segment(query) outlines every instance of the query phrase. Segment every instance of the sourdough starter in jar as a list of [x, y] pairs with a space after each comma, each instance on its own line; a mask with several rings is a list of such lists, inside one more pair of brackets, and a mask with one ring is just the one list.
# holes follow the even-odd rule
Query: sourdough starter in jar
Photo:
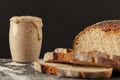
[[40, 52], [42, 43], [42, 26], [43, 26], [41, 18], [36, 17], [32, 16], [15, 16], [11, 18], [10, 21], [10, 25], [9, 38], [10, 48], [11, 52], [12, 60], [18, 62], [31, 62], [39, 59]]

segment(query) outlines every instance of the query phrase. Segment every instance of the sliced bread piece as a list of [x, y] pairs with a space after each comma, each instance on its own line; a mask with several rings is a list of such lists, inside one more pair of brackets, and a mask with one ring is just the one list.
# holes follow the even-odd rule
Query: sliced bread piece
[[97, 51], [104, 52], [110, 55], [114, 54], [115, 55], [120, 56], [120, 20], [104, 20], [106, 21], [99, 22], [84, 29], [84, 31], [81, 31], [75, 38], [73, 42], [73, 49], [77, 51], [81, 52], [85, 51], [86, 52], [97, 50]]
[[117, 60], [113, 60], [108, 57], [111, 57], [107, 54], [96, 51], [92, 51], [87, 53], [83, 52], [79, 53], [75, 53], [74, 50], [70, 49], [69, 50], [64, 48], [56, 48], [53, 52], [49, 52], [45, 53], [44, 57], [44, 61], [47, 62], [53, 62], [68, 63], [77, 64], [87, 66], [92, 66], [107, 67], [111, 67], [115, 69], [116, 70], [120, 71], [120, 62]]
[[34, 66], [35, 70], [36, 70], [42, 73], [52, 74], [64, 77], [69, 77], [84, 78], [110, 78], [112, 74], [112, 68], [107, 68], [93, 67], [89, 67], [81, 66], [66, 64], [52, 63], [44, 62], [43, 60], [39, 60], [39, 61], [34, 62]]

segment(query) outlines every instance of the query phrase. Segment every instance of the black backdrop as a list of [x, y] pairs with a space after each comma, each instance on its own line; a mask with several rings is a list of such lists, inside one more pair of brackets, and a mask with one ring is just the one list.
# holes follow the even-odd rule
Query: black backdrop
[[0, 58], [10, 58], [9, 39], [9, 19], [10, 17], [18, 15], [18, 16], [23, 15], [29, 15], [41, 17], [43, 20], [44, 25], [43, 30], [43, 43], [41, 51], [41, 57], [43, 57], [43, 54], [47, 51], [52, 51], [54, 48], [59, 47], [66, 47], [71, 48], [72, 42], [75, 36], [84, 28], [96, 22], [108, 19], [119, 19], [120, 17], [120, 0], [1, 0], [0, 3]]

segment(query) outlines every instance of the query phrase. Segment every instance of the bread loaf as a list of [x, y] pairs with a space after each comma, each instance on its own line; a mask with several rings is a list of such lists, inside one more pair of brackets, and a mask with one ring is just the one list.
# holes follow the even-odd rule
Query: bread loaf
[[64, 77], [69, 77], [84, 78], [110, 78], [112, 74], [112, 68], [107, 68], [93, 67], [87, 67], [83, 66], [85, 67], [81, 66], [66, 64], [52, 63], [50, 63], [44, 62], [43, 60], [39, 60], [39, 61], [34, 62], [34, 68], [38, 71], [42, 73], [52, 74]]
[[102, 52], [106, 53], [110, 55], [114, 54], [115, 55], [120, 56], [120, 20], [108, 20], [100, 22], [99, 22], [86, 28], [81, 32], [77, 35], [73, 42], [73, 46], [74, 50], [81, 52], [87, 52], [96, 50]]

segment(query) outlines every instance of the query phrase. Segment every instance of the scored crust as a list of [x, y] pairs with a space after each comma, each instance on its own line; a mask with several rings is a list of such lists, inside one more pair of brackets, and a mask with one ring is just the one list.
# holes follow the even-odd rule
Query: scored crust
[[74, 65], [66, 64], [52, 63], [48, 63], [41, 60], [37, 61], [35, 61], [34, 64], [35, 71], [36, 70], [42, 73], [52, 74], [64, 77], [75, 77], [78, 78], [76, 77], [83, 78], [110, 78], [112, 74], [112, 68], [107, 68], [93, 67], [86, 67]]

